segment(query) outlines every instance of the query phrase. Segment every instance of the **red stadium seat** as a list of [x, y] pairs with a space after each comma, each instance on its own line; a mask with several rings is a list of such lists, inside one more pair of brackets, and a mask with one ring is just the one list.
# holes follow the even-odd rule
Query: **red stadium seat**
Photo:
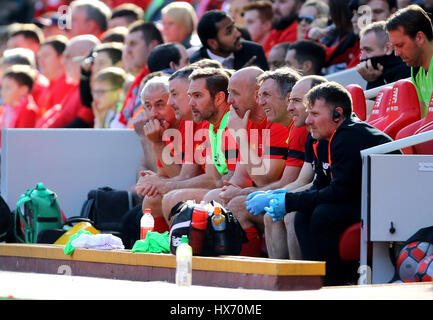
[[[433, 154], [433, 140], [432, 140], [414, 146], [415, 154], [429, 154], [429, 155]], [[416, 130], [415, 134], [426, 132], [432, 130], [433, 130], [433, 122], [431, 122]]]
[[[360, 249], [361, 223], [357, 223], [352, 225], [345, 230], [340, 237], [339, 246], [339, 251], [340, 259], [344, 261], [349, 261], [360, 260]], [[372, 251], [371, 244], [369, 244], [368, 249], [368, 259], [372, 260], [371, 259]]]
[[[400, 139], [411, 136], [419, 132], [417, 131], [424, 132], [433, 129], [433, 92], [429, 104], [428, 110], [426, 116], [422, 119], [415, 122], [405, 127], [398, 132], [395, 139]], [[416, 151], [417, 147], [415, 146], [408, 147], [402, 149], [403, 153], [408, 154], [413, 154], [417, 153], [424, 154], [432, 154], [431, 147], [431, 142], [427, 142], [421, 146]], [[425, 152], [430, 150], [430, 153], [425, 153]], [[430, 147], [427, 146], [430, 144]]]
[[346, 86], [346, 88], [350, 93], [352, 97], [353, 105], [353, 111], [357, 116], [360, 120], [365, 121], [366, 119], [366, 105], [364, 91], [359, 85], [353, 84]]
[[406, 79], [402, 79], [397, 81], [393, 86], [391, 99], [386, 111], [386, 116], [374, 123], [373, 125], [380, 130], [387, 134], [394, 139], [399, 131], [406, 126], [418, 120], [420, 120], [421, 116], [418, 97], [415, 87], [412, 82]]
[[389, 104], [392, 92], [392, 87], [386, 87], [382, 89], [381, 89], [377, 95], [376, 99], [369, 117], [368, 116], [367, 122], [372, 125], [376, 122], [386, 116], [386, 110]]

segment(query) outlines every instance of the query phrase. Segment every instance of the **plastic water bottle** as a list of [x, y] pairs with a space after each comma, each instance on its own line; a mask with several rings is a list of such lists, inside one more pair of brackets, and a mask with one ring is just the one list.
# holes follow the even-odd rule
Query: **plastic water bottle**
[[194, 207], [191, 221], [190, 238], [190, 244], [192, 248], [194, 255], [198, 255], [202, 252], [204, 240], [208, 221], [209, 214], [208, 216], [208, 211], [204, 203], [200, 203]]
[[225, 217], [221, 212], [221, 208], [219, 207], [215, 207], [214, 211], [214, 215], [212, 217], [212, 225], [214, 230], [216, 231], [215, 236], [215, 252], [218, 254], [225, 254], [226, 252], [226, 233], [224, 232], [226, 228], [226, 222]]
[[145, 239], [148, 232], [150, 231], [150, 232], [154, 230], [154, 219], [151, 213], [151, 209], [147, 208], [146, 208], [140, 221], [140, 239], [144, 240]]
[[177, 247], [176, 252], [176, 284], [179, 286], [190, 286], [192, 283], [192, 248], [188, 243], [188, 239], [186, 235], [183, 235], [181, 239], [181, 244]]

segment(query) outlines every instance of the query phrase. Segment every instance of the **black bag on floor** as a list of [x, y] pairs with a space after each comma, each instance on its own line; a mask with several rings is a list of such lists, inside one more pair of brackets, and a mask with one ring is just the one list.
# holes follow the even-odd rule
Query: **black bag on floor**
[[101, 232], [107, 233], [108, 231], [115, 232], [122, 232], [122, 218], [124, 214], [133, 208], [133, 201], [132, 194], [125, 190], [116, 190], [109, 187], [103, 187], [88, 192], [88, 198], [84, 203], [81, 212], [80, 217], [90, 219], [94, 227]]
[[[207, 227], [205, 231], [203, 246], [200, 256], [216, 256], [220, 254], [231, 255], [239, 255], [242, 248], [242, 244], [248, 241], [245, 232], [236, 218], [232, 213], [217, 202], [211, 200], [210, 204], [213, 208], [217, 206], [221, 208], [221, 214], [225, 216], [226, 226], [225, 231], [214, 231], [212, 224], [212, 216], [213, 214], [208, 217]], [[170, 228], [169, 240], [171, 253], [175, 254], [176, 252], [177, 246], [179, 246], [182, 235], [187, 235], [189, 240], [191, 237], [191, 220], [196, 203], [193, 201], [181, 201], [174, 206], [171, 211], [169, 217], [169, 221], [174, 215], [174, 218]], [[217, 232], [224, 232], [225, 234], [226, 245], [224, 253], [217, 253], [215, 249], [215, 241]]]

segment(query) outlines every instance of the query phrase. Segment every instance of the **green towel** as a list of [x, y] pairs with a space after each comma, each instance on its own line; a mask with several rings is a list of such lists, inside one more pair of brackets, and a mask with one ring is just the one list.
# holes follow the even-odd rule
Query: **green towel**
[[169, 232], [167, 231], [161, 234], [157, 232], [148, 232], [144, 240], [137, 240], [132, 248], [132, 252], [160, 253], [166, 253], [170, 252], [169, 239]]

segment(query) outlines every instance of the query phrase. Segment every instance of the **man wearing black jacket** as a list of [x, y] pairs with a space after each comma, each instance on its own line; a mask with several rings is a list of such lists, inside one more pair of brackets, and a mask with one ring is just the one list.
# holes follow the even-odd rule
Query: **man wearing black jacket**
[[313, 184], [311, 188], [304, 191], [292, 193], [276, 193], [269, 203], [269, 207], [265, 208], [266, 214], [277, 220], [281, 219], [289, 212], [296, 211], [295, 222], [295, 229], [304, 260], [326, 261], [326, 275], [324, 279], [324, 285], [339, 285], [343, 284], [341, 275], [342, 269], [339, 257], [339, 238], [342, 232], [351, 225], [360, 221], [361, 201], [361, 182], [362, 162], [360, 154], [361, 150], [392, 141], [390, 137], [368, 124], [358, 119], [352, 111], [352, 102], [350, 94], [344, 87], [334, 81], [316, 86], [306, 94], [308, 114], [306, 122], [314, 139], [328, 140], [328, 163], [330, 167], [330, 179], [328, 183]]
[[265, 54], [261, 46], [251, 41], [241, 40], [241, 34], [237, 29], [232, 18], [223, 11], [219, 10], [212, 10], [205, 13], [200, 20], [197, 29], [198, 35], [202, 43], [202, 47], [198, 51], [194, 52], [190, 58], [191, 63], [198, 61], [205, 58], [220, 61], [225, 68], [230, 69], [238, 70], [246, 66], [255, 65], [265, 71], [269, 69]]

